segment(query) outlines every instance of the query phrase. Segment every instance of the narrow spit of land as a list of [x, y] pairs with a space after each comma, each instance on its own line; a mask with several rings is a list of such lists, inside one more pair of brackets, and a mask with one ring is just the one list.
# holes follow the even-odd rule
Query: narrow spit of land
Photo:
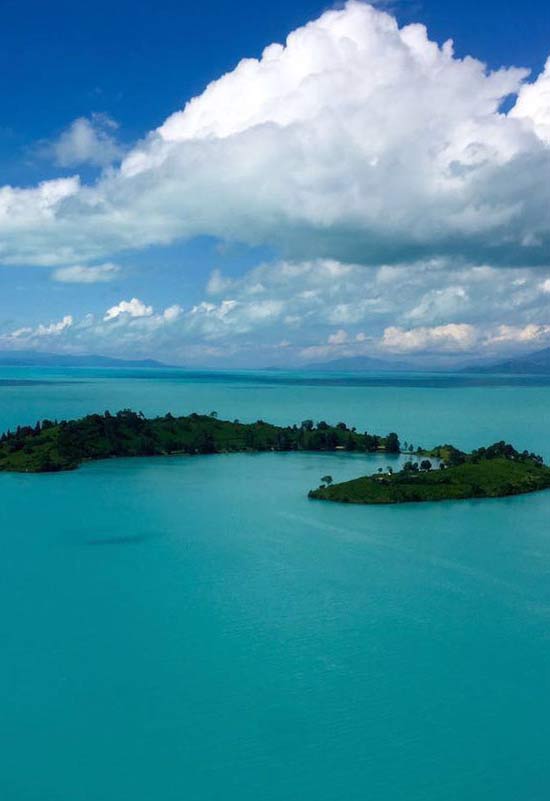
[[[281, 427], [259, 420], [254, 423], [220, 420], [216, 413], [175, 417], [171, 414], [150, 419], [129, 409], [115, 413], [94, 414], [72, 421], [42, 421], [33, 426], [23, 426], [0, 436], [0, 471], [39, 473], [73, 470], [84, 462], [109, 458], [181, 454], [193, 455], [237, 452], [288, 451], [355, 451], [369, 453], [400, 454], [402, 450], [398, 435], [394, 431], [384, 436], [358, 431], [342, 422], [335, 425], [305, 419], [300, 425]], [[550, 487], [550, 468], [544, 465], [541, 457], [527, 451], [519, 452], [504, 441], [467, 454], [450, 445], [440, 446], [429, 452], [417, 448], [417, 461], [409, 460], [398, 472], [380, 467], [377, 473], [341, 483], [333, 483], [331, 476], [325, 476], [320, 487], [309, 492], [309, 498], [355, 504], [387, 504], [469, 498], [497, 497], [532, 492]], [[436, 459], [435, 468], [429, 457]]]

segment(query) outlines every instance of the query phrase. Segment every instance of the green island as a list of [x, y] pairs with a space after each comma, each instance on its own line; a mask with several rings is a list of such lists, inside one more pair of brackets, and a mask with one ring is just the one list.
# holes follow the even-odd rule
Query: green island
[[126, 457], [183, 454], [191, 455], [239, 452], [284, 451], [332, 451], [339, 450], [373, 452], [399, 453], [399, 439], [393, 432], [384, 437], [359, 432], [342, 422], [332, 426], [321, 420], [316, 426], [312, 420], [305, 420], [299, 425], [281, 427], [259, 420], [254, 423], [220, 420], [215, 411], [208, 415], [192, 414], [175, 418], [172, 414], [150, 419], [129, 409], [115, 413], [94, 414], [72, 421], [40, 421], [34, 426], [20, 426], [13, 432], [9, 431], [0, 436], [0, 471], [8, 471], [38, 473], [72, 470], [84, 462], [115, 457]]
[[431, 456], [439, 460], [436, 469], [428, 457], [419, 462], [407, 461], [398, 473], [389, 468], [385, 473], [381, 467], [378, 473], [339, 483], [332, 483], [332, 476], [324, 476], [323, 485], [309, 493], [310, 498], [344, 503], [367, 504], [384, 504], [502, 497], [533, 492], [550, 487], [550, 468], [544, 465], [541, 457], [527, 451], [519, 452], [502, 440], [487, 448], [480, 448], [467, 454], [449, 445], [441, 446], [429, 452], [421, 452], [424, 457]]
[[[393, 454], [407, 453], [410, 458], [399, 471], [381, 468], [375, 474], [336, 484], [330, 476], [324, 476], [320, 487], [309, 492], [309, 498], [349, 503], [381, 504], [506, 496], [536, 491], [550, 487], [550, 468], [544, 465], [541, 457], [527, 451], [519, 452], [503, 441], [467, 454], [450, 445], [443, 445], [428, 451], [401, 443], [395, 431], [383, 436], [355, 430], [342, 422], [335, 425], [305, 419], [300, 425], [278, 426], [259, 420], [253, 423], [220, 420], [215, 412], [208, 415], [193, 414], [177, 417], [170, 414], [148, 419], [141, 413], [126, 409], [115, 413], [92, 414], [76, 420], [41, 420], [34, 426], [21, 426], [0, 436], [0, 471], [9, 472], [44, 473], [73, 470], [84, 462], [110, 458], [182, 454], [191, 455], [240, 452], [287, 451], [347, 451]], [[420, 461], [412, 461], [413, 452]]]

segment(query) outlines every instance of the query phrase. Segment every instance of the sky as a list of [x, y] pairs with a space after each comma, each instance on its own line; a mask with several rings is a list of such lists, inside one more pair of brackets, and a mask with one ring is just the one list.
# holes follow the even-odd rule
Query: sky
[[0, 349], [102, 354], [132, 358], [152, 357], [186, 366], [292, 366], [362, 355], [425, 364], [458, 364], [532, 351], [550, 345], [550, 65], [550, 15], [542, 2], [464, 0], [323, 4], [315, 2], [209, 2], [200, 6], [177, 2], [18, 3], [5, 0], [0, 38]]

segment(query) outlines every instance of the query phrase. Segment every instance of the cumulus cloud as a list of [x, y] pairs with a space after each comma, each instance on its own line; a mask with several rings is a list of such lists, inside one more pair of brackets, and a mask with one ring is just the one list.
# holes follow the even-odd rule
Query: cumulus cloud
[[461, 313], [463, 309], [467, 304], [469, 300], [468, 294], [466, 290], [463, 286], [449, 286], [442, 289], [436, 289], [430, 290], [423, 295], [418, 305], [407, 312], [406, 316], [413, 320], [422, 320], [427, 322], [439, 319], [447, 319]]
[[453, 352], [470, 350], [477, 341], [477, 331], [472, 325], [451, 323], [443, 326], [423, 327], [406, 330], [398, 327], [392, 326], [385, 329], [381, 343], [382, 348], [398, 353], [408, 353], [420, 351], [449, 351]]
[[73, 322], [73, 317], [70, 315], [65, 315], [62, 319], [56, 323], [52, 323], [48, 325], [39, 325], [35, 333], [39, 336], [47, 336], [60, 334], [72, 326]]
[[487, 357], [535, 350], [550, 343], [550, 308], [546, 286], [550, 285], [550, 271], [530, 268], [501, 270], [440, 260], [379, 267], [344, 264], [329, 259], [304, 262], [278, 262], [259, 266], [239, 278], [228, 279], [220, 272], [215, 275], [220, 287], [214, 299], [205, 286], [207, 299], [186, 307], [175, 302], [160, 311], [140, 298], [124, 299], [99, 314], [88, 314], [75, 319], [69, 314], [58, 321], [18, 328], [0, 336], [0, 345], [11, 348], [26, 346], [47, 349], [55, 339], [56, 350], [75, 352], [101, 352], [123, 355], [160, 355], [167, 360], [205, 362], [230, 358], [237, 364], [286, 364], [356, 355], [431, 358], [435, 353], [448, 360], [474, 354]]
[[543, 71], [533, 83], [523, 85], [519, 92], [516, 104], [510, 112], [510, 116], [522, 120], [527, 127], [535, 132], [538, 137], [547, 144], [550, 144], [550, 57], [546, 63]]
[[472, 266], [460, 260], [432, 260], [378, 267], [339, 263], [333, 260], [318, 259], [304, 262], [279, 261], [257, 267], [238, 279], [229, 280], [217, 270], [215, 277], [220, 286], [217, 299], [199, 304], [194, 311], [196, 333], [207, 330], [210, 337], [224, 337], [231, 329], [235, 331], [247, 320], [257, 331], [274, 326], [273, 339], [286, 327], [302, 337], [314, 336], [318, 343], [341, 329], [347, 332], [350, 339], [359, 334], [366, 337], [396, 323], [407, 328], [427, 324], [442, 325], [450, 321], [493, 326], [511, 318], [523, 323], [550, 321], [550, 309], [547, 302], [548, 270], [528, 268], [500, 270], [486, 266]]
[[128, 301], [123, 300], [106, 311], [104, 318], [105, 321], [113, 320], [123, 315], [127, 315], [133, 318], [150, 317], [153, 313], [153, 307], [145, 305], [142, 301], [135, 297]]
[[538, 343], [543, 342], [550, 336], [550, 325], [547, 325], [530, 323], [524, 326], [517, 326], [504, 324], [499, 326], [487, 337], [487, 345], [520, 344], [526, 344], [535, 346]]
[[60, 321], [44, 324], [40, 324], [34, 328], [30, 326], [22, 327], [6, 334], [0, 335], [0, 342], [5, 346], [16, 348], [24, 345], [28, 345], [52, 338], [59, 337], [64, 334], [73, 326], [74, 320], [71, 315], [65, 315]]
[[348, 336], [347, 332], [343, 329], [339, 329], [339, 330], [332, 334], [328, 336], [328, 341], [329, 345], [341, 345], [348, 341]]
[[[295, 259], [326, 257], [370, 264], [459, 255], [472, 261], [523, 266], [547, 263], [550, 236], [549, 69], [529, 84], [527, 70], [513, 67], [490, 71], [476, 58], [456, 58], [450, 41], [440, 45], [430, 40], [424, 25], [399, 26], [392, 15], [361, 2], [353, 0], [290, 34], [285, 44], [270, 44], [259, 59], [246, 59], [169, 118], [127, 154], [118, 169], [109, 169], [94, 185], [82, 186], [74, 177], [63, 188], [56, 182], [29, 190], [6, 188], [0, 190], [0, 260], [5, 263], [43, 263], [58, 265], [104, 258], [113, 252], [207, 234], [226, 240], [275, 245]], [[517, 101], [508, 114], [501, 112], [503, 100], [517, 94]], [[64, 163], [74, 163], [79, 150], [69, 147]], [[85, 142], [90, 130], [81, 122], [81, 137]]]
[[93, 113], [90, 118], [82, 117], [75, 119], [67, 129], [54, 141], [39, 146], [39, 152], [43, 157], [52, 158], [57, 165], [63, 167], [70, 167], [88, 164], [104, 167], [123, 157], [124, 151], [116, 140], [115, 133], [119, 125], [106, 114]]
[[166, 308], [162, 314], [164, 320], [168, 322], [173, 322], [177, 320], [181, 316], [182, 312], [182, 308], [179, 304], [175, 304]]
[[173, 304], [158, 312], [138, 299], [133, 297], [130, 301], [123, 301], [107, 310], [102, 316], [89, 313], [76, 319], [71, 315], [65, 315], [60, 321], [30, 326], [24, 326], [0, 335], [0, 346], [5, 349], [17, 349], [23, 347], [31, 347], [37, 350], [48, 350], [55, 340], [56, 351], [73, 353], [82, 352], [101, 352], [131, 356], [136, 353], [149, 354], [160, 349], [169, 348], [173, 351], [181, 333], [174, 338], [171, 332], [181, 319], [184, 309], [178, 304]]
[[75, 265], [56, 269], [52, 274], [52, 280], [64, 283], [91, 284], [108, 282], [115, 279], [120, 271], [120, 266], [109, 262], [103, 264], [92, 266]]

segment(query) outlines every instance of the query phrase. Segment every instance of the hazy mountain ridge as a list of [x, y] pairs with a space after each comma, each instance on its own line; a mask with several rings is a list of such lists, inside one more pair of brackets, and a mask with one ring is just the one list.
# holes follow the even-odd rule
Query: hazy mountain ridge
[[316, 362], [305, 364], [302, 369], [309, 370], [332, 371], [378, 371], [382, 372], [391, 371], [409, 371], [417, 369], [410, 364], [403, 362], [387, 360], [366, 356], [351, 356], [320, 362]]
[[464, 368], [461, 372], [493, 373], [528, 374], [550, 374], [550, 348], [546, 348], [541, 350], [489, 364], [472, 366]]
[[153, 359], [146, 359], [134, 360], [110, 357], [93, 354], [76, 355], [31, 351], [0, 351], [0, 366], [73, 367], [123, 367], [146, 368], [164, 368], [172, 366]]

